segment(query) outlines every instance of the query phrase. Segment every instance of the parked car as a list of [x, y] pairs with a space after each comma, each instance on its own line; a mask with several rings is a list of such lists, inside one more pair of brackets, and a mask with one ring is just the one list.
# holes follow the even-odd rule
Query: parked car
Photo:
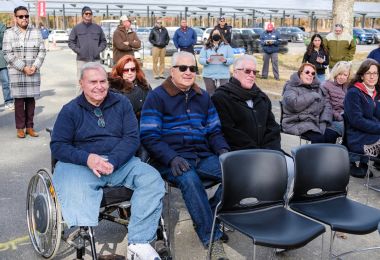
[[255, 34], [261, 35], [264, 31], [264, 29], [262, 28], [252, 28], [252, 30], [253, 30]]
[[197, 35], [197, 40], [196, 45], [201, 45], [203, 44], [203, 40], [202, 38], [204, 31], [198, 27], [192, 27], [195, 31]]
[[68, 42], [69, 38], [69, 37], [68, 33], [64, 30], [52, 30], [49, 35], [48, 38], [49, 42]]
[[371, 33], [366, 33], [363, 29], [359, 28], [353, 28], [353, 36], [356, 41], [356, 44], [371, 44], [373, 41], [373, 37]]
[[371, 33], [373, 38], [373, 43], [379, 43], [380, 41], [380, 31], [377, 30], [372, 28], [363, 28], [363, 30], [367, 33]]
[[276, 30], [280, 33], [281, 39], [293, 42], [303, 42], [305, 37], [307, 37], [310, 35], [299, 28], [297, 27], [278, 27]]
[[140, 27], [135, 30], [137, 31], [135, 31], [139, 38], [140, 38], [140, 36], [148, 35], [148, 37], [150, 33], [152, 28], [148, 27]]
[[203, 33], [202, 40], [203, 40], [203, 44], [207, 42], [205, 41], [207, 41], [209, 37], [211, 32], [214, 28], [206, 28]]

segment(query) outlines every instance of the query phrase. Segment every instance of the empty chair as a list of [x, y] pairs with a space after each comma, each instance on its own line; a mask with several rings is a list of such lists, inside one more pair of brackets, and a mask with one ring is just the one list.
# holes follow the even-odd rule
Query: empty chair
[[213, 222], [213, 230], [217, 219], [252, 239], [254, 246], [254, 258], [257, 245], [275, 248], [290, 249], [301, 247], [321, 234], [325, 231], [324, 226], [318, 223], [297, 214], [285, 208], [284, 193], [285, 195], [287, 184], [287, 170], [285, 157], [281, 152], [270, 150], [255, 149], [230, 152], [220, 156], [223, 181], [223, 192], [221, 200], [216, 210]]
[[[380, 218], [380, 210], [349, 199], [347, 197], [347, 186], [349, 182], [349, 172], [350, 168], [348, 152], [344, 146], [333, 144], [311, 144], [302, 146], [295, 151], [295, 175], [293, 195], [290, 200], [289, 205], [292, 209], [313, 219], [317, 220], [330, 226], [331, 230], [329, 257], [333, 258], [332, 251], [335, 232], [341, 232], [358, 235], [371, 233], [377, 229]], [[343, 253], [336, 257], [359, 251], [367, 250], [369, 249], [360, 249]]]

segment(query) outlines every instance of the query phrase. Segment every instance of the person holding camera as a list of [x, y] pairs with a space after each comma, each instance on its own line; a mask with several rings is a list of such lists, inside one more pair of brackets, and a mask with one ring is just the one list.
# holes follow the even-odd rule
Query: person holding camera
[[263, 32], [260, 37], [260, 42], [262, 46], [263, 50], [263, 59], [262, 78], [264, 79], [268, 78], [269, 62], [271, 59], [272, 63], [272, 68], [275, 80], [279, 80], [278, 57], [279, 48], [280, 42], [280, 35], [276, 30], [275, 32], [274, 25], [270, 22], [267, 26], [266, 31]]
[[328, 51], [323, 42], [322, 36], [319, 34], [314, 34], [311, 38], [310, 44], [308, 45], [307, 50], [304, 55], [302, 63], [309, 63], [313, 64], [316, 68], [317, 69], [316, 73], [316, 77], [320, 82], [321, 83], [325, 81], [325, 71], [328, 66], [329, 62], [329, 58]]

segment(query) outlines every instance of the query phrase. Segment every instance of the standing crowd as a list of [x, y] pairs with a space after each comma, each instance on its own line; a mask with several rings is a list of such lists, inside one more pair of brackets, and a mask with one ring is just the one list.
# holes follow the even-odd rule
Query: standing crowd
[[[128, 228], [128, 259], [156, 260], [161, 258], [150, 244], [155, 238], [165, 192], [164, 180], [179, 188], [193, 222], [196, 233], [205, 248], [211, 247], [211, 259], [227, 259], [222, 242], [229, 240], [220, 227], [214, 231], [214, 242], [210, 245], [213, 215], [222, 193], [221, 184], [210, 200], [201, 180], [212, 180], [218, 183], [223, 182], [218, 156], [229, 151], [249, 149], [268, 149], [281, 151], [281, 131], [306, 138], [313, 143], [335, 143], [345, 132], [348, 150], [377, 157], [380, 153], [379, 60], [379, 50], [373, 51], [354, 74], [351, 64], [356, 48], [351, 35], [344, 32], [341, 24], [335, 25], [335, 30], [324, 39], [318, 34], [313, 35], [299, 68], [284, 85], [282, 96], [282, 126], [276, 122], [270, 99], [257, 84], [257, 62], [253, 54], [234, 57], [231, 45], [231, 28], [222, 16], [200, 51], [198, 63], [203, 65], [202, 75], [207, 91], [201, 89], [195, 82], [198, 68], [194, 50], [197, 35], [184, 19], [172, 38], [178, 51], [173, 55], [169, 71], [169, 76], [165, 77], [165, 51], [170, 39], [161, 19], [157, 19], [149, 37], [152, 47], [154, 79], [164, 79], [160, 85], [152, 89], [138, 61], [133, 55], [134, 50], [140, 48], [141, 42], [131, 27], [131, 21], [123, 15], [113, 37], [113, 50], [115, 65], [108, 74], [100, 64], [100, 53], [107, 45], [102, 28], [92, 22], [92, 9], [86, 6], [82, 10], [82, 22], [74, 27], [69, 38], [69, 47], [77, 54], [77, 72], [80, 94], [64, 106], [56, 119], [50, 145], [53, 157], [58, 160], [52, 180], [62, 208], [62, 214], [68, 226], [97, 226], [103, 186], [125, 186], [133, 190], [131, 218]], [[0, 23], [2, 50], [0, 54], [0, 70], [5, 104], [8, 109], [14, 105], [17, 137], [38, 136], [34, 128], [35, 98], [40, 95], [40, 72], [46, 53], [42, 31], [30, 26], [28, 9], [21, 6], [14, 10], [15, 26], [6, 31]], [[280, 80], [278, 67], [279, 35], [271, 22], [260, 38], [263, 49], [263, 67], [261, 77], [267, 79], [269, 64], [271, 60], [275, 79]], [[291, 193], [293, 178], [292, 157], [286, 156], [289, 174], [287, 197]], [[150, 155], [149, 164], [142, 162], [135, 154], [142, 146]], [[330, 69], [329, 78], [324, 75]]]

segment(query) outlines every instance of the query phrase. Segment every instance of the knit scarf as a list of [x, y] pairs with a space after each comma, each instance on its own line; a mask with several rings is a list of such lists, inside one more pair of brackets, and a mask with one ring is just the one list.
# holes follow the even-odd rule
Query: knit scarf
[[258, 87], [254, 84], [251, 89], [246, 89], [242, 87], [240, 82], [236, 79], [233, 77], [231, 77], [228, 83], [216, 89], [217, 92], [220, 88], [220, 90], [224, 90], [230, 93], [231, 96], [238, 99], [243, 101], [252, 100], [257, 96], [259, 92]]

